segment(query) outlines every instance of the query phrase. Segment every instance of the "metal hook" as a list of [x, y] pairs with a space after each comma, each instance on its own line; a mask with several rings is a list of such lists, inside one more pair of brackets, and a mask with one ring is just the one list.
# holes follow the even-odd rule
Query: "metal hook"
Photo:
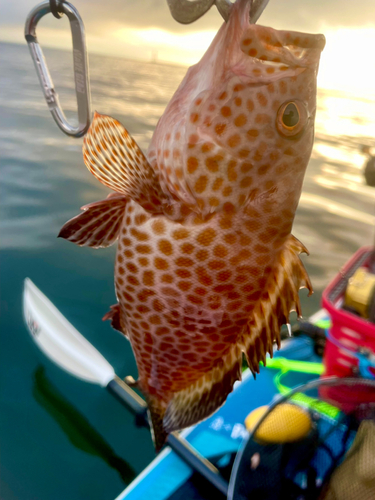
[[[197, 0], [193, 1], [187, 0], [167, 0], [168, 5], [173, 18], [178, 22], [182, 24], [189, 24], [195, 21], [201, 17], [215, 4], [219, 12], [225, 21], [228, 21], [233, 3], [229, 0]], [[250, 23], [255, 24], [270, 0], [250, 0], [252, 3], [250, 14]]]
[[256, 23], [266, 7], [269, 1], [270, 0], [253, 0], [250, 16], [250, 21], [251, 25]]
[[90, 100], [90, 94], [88, 74], [88, 62], [86, 50], [84, 26], [81, 18], [74, 6], [69, 3], [55, 1], [56, 12], [62, 11], [68, 17], [71, 29], [73, 45], [73, 55], [74, 73], [78, 112], [78, 126], [74, 126], [69, 123], [60, 105], [43, 53], [36, 36], [36, 27], [41, 18], [52, 11], [50, 0], [47, 0], [38, 5], [29, 13], [25, 26], [25, 37], [29, 47], [48, 107], [55, 121], [61, 130], [66, 134], [75, 137], [82, 137], [88, 129], [91, 121]]
[[192, 2], [188, 0], [167, 0], [168, 5], [173, 18], [178, 22], [182, 24], [189, 24], [195, 21], [204, 15], [212, 6], [215, 2], [215, 0], [199, 0]]
[[63, 16], [63, 12], [61, 8], [61, 2], [65, 1], [63, 0], [50, 0], [50, 5], [51, 13], [58, 19], [62, 18]]

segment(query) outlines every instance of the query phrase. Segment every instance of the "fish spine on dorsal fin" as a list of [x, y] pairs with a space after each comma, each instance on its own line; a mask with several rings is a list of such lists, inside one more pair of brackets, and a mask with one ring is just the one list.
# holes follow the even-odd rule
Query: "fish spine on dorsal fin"
[[111, 117], [95, 112], [94, 119], [83, 142], [83, 155], [85, 164], [92, 174], [103, 184], [135, 201], [148, 211], [152, 213], [162, 213], [162, 205], [167, 203], [167, 198], [162, 190], [157, 176], [137, 144], [120, 122]]
[[299, 257], [300, 252], [309, 253], [304, 245], [296, 239], [293, 235], [289, 235], [276, 265], [271, 273], [264, 292], [254, 308], [251, 318], [247, 324], [247, 328], [242, 340], [244, 352], [250, 369], [254, 375], [259, 372], [259, 362], [266, 364], [266, 354], [269, 353], [272, 357], [274, 341], [280, 348], [280, 327], [289, 322], [289, 313], [294, 310], [301, 316], [301, 308], [298, 294], [299, 288], [307, 288], [310, 295], [313, 291], [310, 280], [302, 262]]

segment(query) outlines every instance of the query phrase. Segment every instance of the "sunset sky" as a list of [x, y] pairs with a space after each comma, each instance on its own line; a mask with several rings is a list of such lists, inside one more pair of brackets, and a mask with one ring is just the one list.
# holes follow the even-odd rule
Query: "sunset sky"
[[[200, 21], [184, 26], [174, 21], [169, 12], [166, 0], [71, 0], [84, 20], [89, 52], [149, 61], [155, 52], [159, 61], [189, 65], [199, 60], [222, 23], [222, 19], [214, 6]], [[375, 95], [375, 58], [373, 54], [375, 43], [375, 0], [364, 0], [357, 2], [346, 0], [271, 0], [258, 23], [276, 28], [319, 33], [326, 35], [327, 44], [322, 55], [318, 82], [320, 87], [353, 92], [358, 95]], [[38, 0], [18, 0], [14, 1], [0, 0], [0, 40], [19, 43], [24, 43], [23, 33], [26, 16]], [[38, 38], [43, 47], [69, 48], [71, 44], [69, 27], [67, 19], [58, 20], [49, 14], [38, 24]]]

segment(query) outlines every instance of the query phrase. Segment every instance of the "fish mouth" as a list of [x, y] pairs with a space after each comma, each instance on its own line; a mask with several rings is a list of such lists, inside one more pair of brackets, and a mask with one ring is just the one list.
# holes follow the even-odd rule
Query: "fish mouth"
[[[325, 39], [324, 35], [318, 34], [311, 34], [289, 31], [283, 31], [275, 30], [271, 28], [257, 25], [250, 25], [244, 32], [241, 41], [241, 51], [245, 54], [252, 58], [255, 62], [262, 63], [269, 68], [278, 69], [282, 71], [291, 68], [301, 68], [316, 67], [319, 62], [320, 54], [325, 45]], [[271, 75], [272, 70], [268, 71]]]

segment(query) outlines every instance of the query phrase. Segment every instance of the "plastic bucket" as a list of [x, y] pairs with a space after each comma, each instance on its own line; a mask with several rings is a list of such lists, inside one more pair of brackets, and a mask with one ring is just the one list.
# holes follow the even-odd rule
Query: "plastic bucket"
[[[325, 367], [324, 376], [352, 377], [358, 375], [360, 370], [358, 354], [364, 351], [375, 354], [375, 324], [342, 308], [348, 281], [359, 267], [368, 267], [373, 251], [373, 247], [364, 247], [357, 251], [353, 256], [344, 266], [324, 291], [322, 298], [322, 305], [327, 311], [331, 318], [331, 325], [325, 348], [323, 363]], [[345, 391], [327, 387], [321, 389], [320, 396], [346, 410], [351, 411], [361, 403], [375, 400], [375, 394], [373, 390], [353, 391], [349, 389]], [[375, 370], [369, 368], [368, 377], [375, 376]]]

